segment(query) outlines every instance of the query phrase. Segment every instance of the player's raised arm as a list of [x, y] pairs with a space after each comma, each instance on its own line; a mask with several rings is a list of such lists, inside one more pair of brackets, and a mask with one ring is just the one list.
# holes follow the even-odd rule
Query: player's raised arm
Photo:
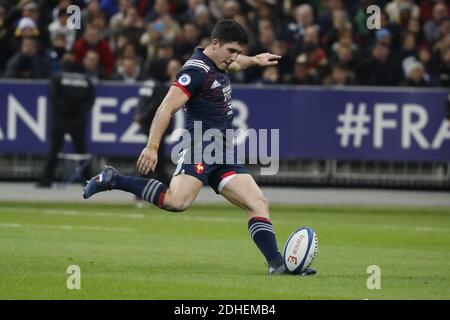
[[254, 66], [259, 66], [263, 67], [266, 66], [277, 65], [280, 58], [281, 60], [281, 56], [269, 53], [263, 53], [253, 56], [239, 55], [235, 61], [229, 65], [228, 70], [230, 72], [237, 72], [244, 69]]
[[143, 149], [137, 162], [137, 167], [139, 172], [146, 175], [155, 169], [158, 159], [157, 157], [159, 145], [164, 134], [170, 122], [172, 116], [185, 105], [189, 98], [178, 86], [172, 86], [169, 90], [166, 96], [159, 107], [152, 122], [148, 140], [146, 147]]

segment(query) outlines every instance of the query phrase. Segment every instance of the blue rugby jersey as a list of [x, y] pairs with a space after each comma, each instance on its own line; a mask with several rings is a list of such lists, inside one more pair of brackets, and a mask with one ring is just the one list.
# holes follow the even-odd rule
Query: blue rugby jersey
[[203, 49], [197, 48], [194, 53], [182, 67], [177, 75], [177, 81], [173, 84], [181, 89], [190, 98], [185, 105], [185, 109], [187, 118], [187, 130], [193, 132], [194, 121], [201, 121], [203, 131], [212, 128], [218, 129], [223, 132], [227, 129], [231, 127], [233, 116], [230, 80], [226, 71], [222, 71], [217, 68], [214, 62], [203, 53]]

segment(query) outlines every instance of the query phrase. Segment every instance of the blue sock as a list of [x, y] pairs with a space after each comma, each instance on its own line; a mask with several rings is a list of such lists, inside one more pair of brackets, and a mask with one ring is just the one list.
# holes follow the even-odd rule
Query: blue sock
[[281, 254], [278, 249], [275, 235], [271, 221], [269, 219], [261, 217], [254, 217], [248, 221], [248, 227], [251, 237], [265, 257], [269, 265], [273, 267], [277, 267], [283, 264], [283, 258]]
[[113, 188], [125, 191], [130, 192], [143, 199], [154, 204], [159, 207], [162, 207], [164, 200], [164, 198], [167, 188], [165, 185], [157, 180], [130, 176], [117, 175], [113, 178], [117, 185]]

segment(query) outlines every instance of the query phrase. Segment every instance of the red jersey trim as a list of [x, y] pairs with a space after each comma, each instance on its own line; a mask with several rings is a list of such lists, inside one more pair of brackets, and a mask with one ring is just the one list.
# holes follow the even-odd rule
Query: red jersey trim
[[173, 82], [173, 86], [174, 85], [179, 88], [190, 98], [191, 98], [191, 95], [187, 89], [183, 86], [177, 82]]
[[221, 175], [221, 179], [224, 179], [229, 176], [236, 174], [236, 172], [234, 171], [230, 171], [228, 172], [227, 172]]

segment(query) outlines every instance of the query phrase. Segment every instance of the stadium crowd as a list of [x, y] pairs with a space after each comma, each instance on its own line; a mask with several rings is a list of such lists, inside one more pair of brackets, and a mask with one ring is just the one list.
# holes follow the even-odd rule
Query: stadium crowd
[[[60, 70], [64, 59], [73, 60], [83, 65], [93, 83], [103, 80], [116, 80], [131, 83], [147, 79], [166, 81], [173, 80], [179, 68], [189, 57], [196, 46], [205, 46], [215, 21], [222, 18], [235, 19], [248, 30], [250, 41], [244, 52], [250, 55], [267, 51], [284, 56], [279, 64], [263, 69], [253, 68], [230, 75], [234, 83], [251, 83], [321, 85], [409, 86], [424, 87], [433, 86], [450, 87], [450, 4], [444, 0], [378, 0], [313, 0], [307, 1], [293, 0], [37, 0], [0, 1], [0, 73], [4, 78], [47, 79]], [[368, 29], [366, 9], [371, 4], [381, 8], [381, 29]], [[77, 5], [81, 10], [81, 28], [72, 30], [66, 25], [71, 16], [66, 9], [71, 5]]]

